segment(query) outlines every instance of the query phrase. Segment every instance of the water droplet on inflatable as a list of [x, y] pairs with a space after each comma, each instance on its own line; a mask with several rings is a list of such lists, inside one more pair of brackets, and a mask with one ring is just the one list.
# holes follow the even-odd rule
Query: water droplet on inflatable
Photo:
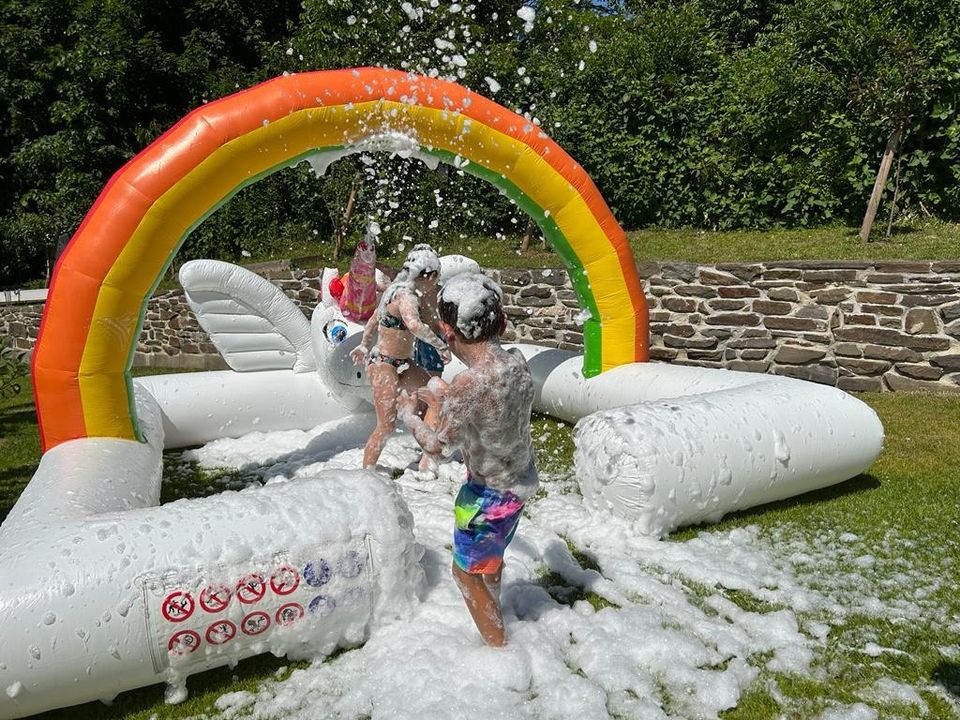
[[43, 623], [48, 626], [52, 625], [56, 620], [56, 615], [52, 612], [47, 612], [42, 619]]

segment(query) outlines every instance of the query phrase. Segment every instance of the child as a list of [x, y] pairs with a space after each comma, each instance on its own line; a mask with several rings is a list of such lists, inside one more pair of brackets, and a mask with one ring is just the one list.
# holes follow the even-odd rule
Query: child
[[451, 359], [446, 343], [436, 335], [421, 317], [421, 298], [435, 294], [440, 268], [439, 257], [429, 245], [419, 243], [408, 254], [401, 271], [383, 294], [378, 308], [367, 321], [360, 345], [350, 355], [355, 364], [367, 363], [367, 374], [372, 386], [377, 425], [364, 449], [363, 469], [374, 469], [389, 437], [394, 431], [397, 414], [397, 394], [401, 389], [412, 391], [424, 386], [429, 379], [428, 373], [411, 361], [414, 339], [420, 339], [435, 348], [443, 363]]
[[440, 325], [453, 353], [468, 366], [448, 385], [435, 378], [419, 394], [421, 401], [439, 407], [439, 422], [435, 432], [416, 414], [417, 398], [407, 395], [398, 400], [400, 416], [426, 452], [448, 454], [460, 447], [469, 474], [456, 499], [453, 574], [480, 633], [487, 644], [501, 647], [506, 641], [499, 596], [504, 551], [514, 535], [525, 502], [538, 487], [530, 430], [530, 416], [534, 390], [529, 368], [519, 353], [504, 351], [498, 340], [505, 326], [500, 287], [479, 273], [464, 273], [451, 278], [441, 289], [439, 300]]

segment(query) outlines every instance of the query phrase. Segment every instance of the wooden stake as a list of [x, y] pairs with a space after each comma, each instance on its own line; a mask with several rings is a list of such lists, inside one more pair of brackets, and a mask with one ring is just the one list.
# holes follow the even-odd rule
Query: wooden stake
[[862, 242], [868, 242], [870, 234], [889, 173], [903, 130], [902, 124], [890, 135], [882, 157], [876, 180], [859, 235]]

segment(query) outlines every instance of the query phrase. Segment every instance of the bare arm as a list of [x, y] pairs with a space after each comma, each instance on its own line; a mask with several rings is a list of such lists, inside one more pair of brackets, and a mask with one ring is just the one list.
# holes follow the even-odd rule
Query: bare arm
[[368, 320], [364, 327], [361, 343], [351, 352], [350, 356], [354, 363], [360, 365], [363, 363], [372, 345], [375, 332], [378, 325], [378, 313], [376, 311]]
[[407, 292], [398, 297], [398, 308], [402, 319], [408, 330], [417, 338], [432, 346], [442, 353], [447, 350], [447, 344], [439, 337], [433, 331], [420, 317], [419, 303], [415, 297]]
[[478, 386], [476, 378], [468, 371], [457, 376], [444, 391], [441, 400], [438, 427], [433, 431], [416, 413], [416, 400], [412, 397], [398, 403], [400, 419], [406, 424], [425, 452], [439, 455], [445, 447], [452, 448], [458, 445], [464, 427], [475, 403]]

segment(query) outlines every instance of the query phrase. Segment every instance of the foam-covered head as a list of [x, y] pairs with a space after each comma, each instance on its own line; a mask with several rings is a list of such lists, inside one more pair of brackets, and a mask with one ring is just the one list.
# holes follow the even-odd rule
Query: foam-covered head
[[469, 342], [477, 342], [494, 338], [499, 336], [503, 318], [501, 289], [494, 281], [480, 273], [462, 273], [453, 277], [443, 286], [439, 298], [439, 311], [441, 319], [456, 330], [458, 336]]
[[414, 246], [408, 254], [402, 267], [406, 279], [411, 281], [434, 274], [439, 274], [441, 267], [439, 257], [435, 250], [428, 244], [422, 243]]

